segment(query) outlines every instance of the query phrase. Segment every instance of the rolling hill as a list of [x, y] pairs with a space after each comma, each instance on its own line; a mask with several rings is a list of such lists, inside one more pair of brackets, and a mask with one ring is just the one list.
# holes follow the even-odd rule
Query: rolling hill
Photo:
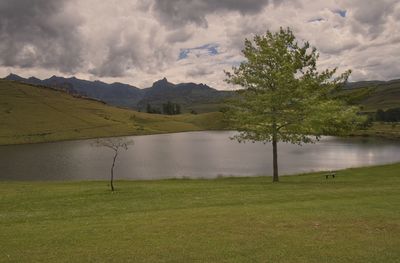
[[145, 111], [148, 103], [154, 108], [162, 109], [162, 104], [166, 103], [170, 101], [181, 105], [183, 112], [189, 112], [193, 110], [200, 113], [207, 112], [218, 111], [221, 103], [227, 97], [232, 96], [233, 92], [227, 91], [220, 91], [203, 84], [187, 83], [174, 84], [169, 82], [166, 78], [155, 82], [150, 88], [140, 89], [131, 85], [120, 83], [115, 83], [109, 84], [99, 81], [90, 81], [78, 79], [74, 77], [68, 78], [53, 76], [47, 79], [41, 80], [35, 77], [23, 78], [15, 74], [11, 74], [3, 79], [8, 80], [54, 88], [66, 91], [69, 93], [96, 99], [103, 101], [110, 105]]
[[186, 114], [171, 116], [144, 113], [110, 106], [98, 101], [91, 99], [78, 98], [64, 91], [7, 80], [0, 80], [0, 145], [8, 144], [29, 143], [100, 137], [127, 135], [133, 135], [202, 130], [217, 129], [222, 129], [221, 118], [222, 114], [218, 112], [194, 115]]
[[384, 109], [400, 107], [400, 78], [395, 80], [387, 81], [370, 81], [354, 82], [348, 83], [340, 95], [350, 103], [353, 104], [361, 105], [363, 111], [368, 112], [374, 112], [378, 109]]

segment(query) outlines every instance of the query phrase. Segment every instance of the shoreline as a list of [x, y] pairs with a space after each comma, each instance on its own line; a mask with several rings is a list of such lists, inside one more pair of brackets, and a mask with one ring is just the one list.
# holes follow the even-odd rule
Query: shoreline
[[[205, 182], [225, 180], [236, 180], [255, 179], [272, 178], [272, 175], [256, 175], [252, 176], [218, 176], [214, 178], [191, 178], [187, 177], [177, 178], [151, 179], [131, 179], [133, 180], [126, 179], [114, 180], [114, 183], [125, 183], [123, 182], [132, 183], [152, 183], [173, 181], [192, 182], [198, 181], [199, 182]], [[352, 167], [336, 170], [325, 170], [309, 172], [289, 174], [285, 174], [279, 175], [279, 178], [285, 178], [307, 176], [316, 176], [318, 175], [323, 176], [329, 172], [335, 172], [336, 174], [346, 172], [353, 170], [371, 168], [371, 169], [382, 168], [393, 166], [400, 165], [400, 161], [390, 163], [374, 165], [369, 165], [356, 167]], [[0, 183], [18, 183], [25, 184], [29, 183], [36, 184], [74, 184], [97, 183], [109, 183], [109, 180], [67, 180], [31, 180], [33, 181], [25, 180], [4, 180], [0, 179]]]
[[[62, 142], [75, 141], [90, 140], [106, 138], [114, 138], [132, 136], [146, 136], [167, 134], [196, 132], [217, 131], [232, 131], [229, 129], [196, 129], [192, 130], [172, 131], [169, 132], [167, 131], [154, 132], [141, 134], [135, 133], [130, 133], [122, 134], [114, 136], [91, 137], [91, 136], [79, 138], [71, 138], [55, 140], [32, 142], [9, 143], [1, 144], [0, 142], [0, 146], [27, 145], [37, 144]], [[334, 135], [321, 135], [324, 136], [334, 136], [344, 138], [378, 138], [390, 140], [399, 141], [400, 139], [400, 134], [390, 134], [379, 132], [373, 131], [369, 133], [368, 130], [358, 130], [344, 136]]]
[[138, 136], [148, 136], [157, 135], [170, 134], [174, 134], [194, 132], [216, 131], [228, 131], [230, 130], [212, 129], [200, 129], [196, 130], [174, 131], [169, 132], [167, 131], [156, 132], [143, 134], [133, 134], [131, 133], [113, 136], [97, 137], [74, 138], [55, 140], [46, 141], [38, 142], [27, 142], [15, 143], [1, 144], [0, 142], [0, 147], [5, 146], [27, 145], [42, 144], [52, 143], [65, 142], [77, 141], [90, 140], [100, 139], [111, 138]]

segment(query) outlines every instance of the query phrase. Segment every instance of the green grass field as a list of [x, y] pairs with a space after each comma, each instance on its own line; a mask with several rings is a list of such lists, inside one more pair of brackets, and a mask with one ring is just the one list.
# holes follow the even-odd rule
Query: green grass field
[[63, 92], [4, 80], [0, 80], [0, 145], [10, 144], [44, 142], [77, 139], [113, 136], [163, 133], [201, 130], [222, 129], [222, 113], [217, 112], [194, 115], [186, 114], [171, 116], [142, 113], [120, 108], [112, 107], [96, 101], [76, 98]]
[[273, 184], [270, 177], [240, 178], [230, 178], [211, 180], [119, 181], [115, 183], [117, 190], [113, 195], [105, 182], [0, 182], [0, 262], [297, 262], [400, 262], [400, 164], [384, 166], [354, 169], [339, 171], [336, 178], [326, 180], [322, 173], [282, 177], [280, 183]]

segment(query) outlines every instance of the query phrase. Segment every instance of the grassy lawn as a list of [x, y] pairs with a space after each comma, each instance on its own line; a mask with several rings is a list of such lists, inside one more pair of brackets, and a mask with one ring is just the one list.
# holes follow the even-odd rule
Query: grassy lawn
[[336, 178], [326, 180], [321, 173], [282, 177], [280, 183], [272, 185], [270, 177], [241, 178], [230, 178], [209, 180], [120, 181], [116, 181], [117, 192], [113, 194], [108, 190], [107, 182], [0, 182], [0, 262], [319, 262], [400, 262], [400, 164], [384, 166], [354, 169], [339, 171]]

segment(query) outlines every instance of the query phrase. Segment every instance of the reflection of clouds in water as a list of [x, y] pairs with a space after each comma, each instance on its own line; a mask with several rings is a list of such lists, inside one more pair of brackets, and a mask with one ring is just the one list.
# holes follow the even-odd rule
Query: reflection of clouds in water
[[278, 149], [280, 172], [290, 174], [300, 172], [326, 170], [336, 170], [345, 168], [394, 162], [400, 159], [398, 142], [394, 147], [386, 140], [370, 138], [349, 138], [325, 137], [315, 144], [306, 144], [301, 146], [283, 143], [279, 144]]
[[369, 163], [371, 163], [373, 160], [375, 156], [375, 154], [371, 151], [369, 151], [368, 154], [367, 153]]
[[[271, 144], [256, 143], [239, 143], [229, 139], [234, 133], [230, 132], [192, 132], [184, 133], [131, 137], [136, 143], [129, 147], [128, 151], [121, 152], [116, 164], [116, 179], [134, 179], [181, 178], [185, 177], [198, 178], [213, 178], [219, 175], [230, 176], [240, 176], [263, 175], [272, 173], [272, 149]], [[0, 163], [1, 179], [38, 180], [63, 180], [108, 179], [111, 165], [112, 152], [107, 148], [91, 147], [91, 140], [83, 141], [78, 141], [44, 144], [4, 146], [0, 147]], [[301, 146], [284, 143], [279, 143], [278, 147], [279, 163], [279, 170], [281, 174], [287, 174], [323, 170], [335, 170], [348, 167], [379, 164], [400, 161], [400, 142], [396, 142], [378, 139], [372, 139], [324, 137], [321, 141], [314, 144], [306, 144]]]

